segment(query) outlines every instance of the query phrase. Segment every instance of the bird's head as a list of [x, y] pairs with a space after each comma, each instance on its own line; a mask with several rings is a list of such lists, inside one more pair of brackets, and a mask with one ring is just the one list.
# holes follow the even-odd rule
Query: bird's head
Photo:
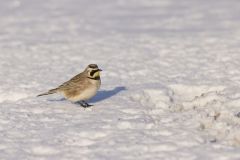
[[87, 71], [87, 74], [88, 78], [96, 80], [100, 79], [100, 73], [102, 70], [98, 68], [99, 67], [95, 64], [89, 64], [85, 70], [86, 73]]

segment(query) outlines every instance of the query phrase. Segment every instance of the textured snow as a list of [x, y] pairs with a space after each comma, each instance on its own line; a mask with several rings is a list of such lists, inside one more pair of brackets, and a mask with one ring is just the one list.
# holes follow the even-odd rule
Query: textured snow
[[[240, 48], [240, 2], [236, 0], [188, 0], [184, 1], [172, 0], [52, 0], [45, 1], [37, 0], [1, 0], [0, 11], [0, 142], [0, 159], [8, 160], [23, 159], [70, 160], [147, 159], [176, 160], [200, 160], [204, 159], [235, 160], [240, 160]], [[54, 95], [37, 98], [36, 95], [57, 86], [83, 70], [90, 63], [97, 63], [103, 71], [101, 88], [97, 95], [90, 102], [94, 107], [85, 109], [64, 99], [59, 95]]]

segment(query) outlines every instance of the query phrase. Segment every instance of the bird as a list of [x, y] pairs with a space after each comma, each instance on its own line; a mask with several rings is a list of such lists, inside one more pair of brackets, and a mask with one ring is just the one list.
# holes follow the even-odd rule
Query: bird
[[81, 106], [85, 108], [89, 107], [94, 105], [87, 104], [89, 103], [85, 102], [94, 96], [95, 96], [101, 85], [100, 73], [102, 70], [98, 68], [98, 64], [89, 64], [85, 69], [85, 70], [59, 86], [57, 88], [51, 89], [47, 92], [37, 95], [37, 97], [51, 94], [58, 93], [62, 94], [66, 99], [74, 103], [80, 104]]

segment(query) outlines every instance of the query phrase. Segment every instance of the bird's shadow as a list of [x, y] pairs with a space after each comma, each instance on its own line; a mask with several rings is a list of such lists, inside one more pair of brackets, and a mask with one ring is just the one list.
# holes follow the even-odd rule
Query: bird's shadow
[[95, 103], [101, 101], [102, 101], [111, 97], [117, 94], [122, 91], [127, 90], [126, 87], [122, 86], [117, 86], [119, 87], [116, 87], [110, 90], [104, 90], [98, 91], [98, 94], [97, 92], [96, 96], [89, 100], [89, 103]]
[[[110, 90], [104, 90], [98, 91], [96, 95], [93, 98], [88, 101], [90, 103], [95, 103], [101, 101], [102, 101], [111, 97], [117, 94], [122, 91], [127, 90], [126, 87], [122, 86], [117, 86], [119, 87], [116, 87]], [[52, 99], [47, 99], [50, 101], [64, 101], [67, 99], [63, 98], [56, 98]]]

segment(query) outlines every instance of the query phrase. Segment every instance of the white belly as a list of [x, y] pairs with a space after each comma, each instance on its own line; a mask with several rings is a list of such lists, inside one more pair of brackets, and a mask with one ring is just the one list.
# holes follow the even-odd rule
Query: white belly
[[87, 89], [83, 90], [80, 94], [73, 97], [70, 97], [69, 100], [75, 102], [84, 100], [88, 100], [94, 96], [95, 96], [97, 92], [100, 87], [101, 83], [101, 81], [97, 81], [93, 80], [90, 82], [92, 83], [91, 87], [90, 87]]
[[73, 97], [70, 97], [69, 100], [75, 102], [83, 100], [87, 100], [91, 98], [96, 95], [98, 88], [96, 87], [93, 87], [89, 88], [81, 92], [82, 93]]

